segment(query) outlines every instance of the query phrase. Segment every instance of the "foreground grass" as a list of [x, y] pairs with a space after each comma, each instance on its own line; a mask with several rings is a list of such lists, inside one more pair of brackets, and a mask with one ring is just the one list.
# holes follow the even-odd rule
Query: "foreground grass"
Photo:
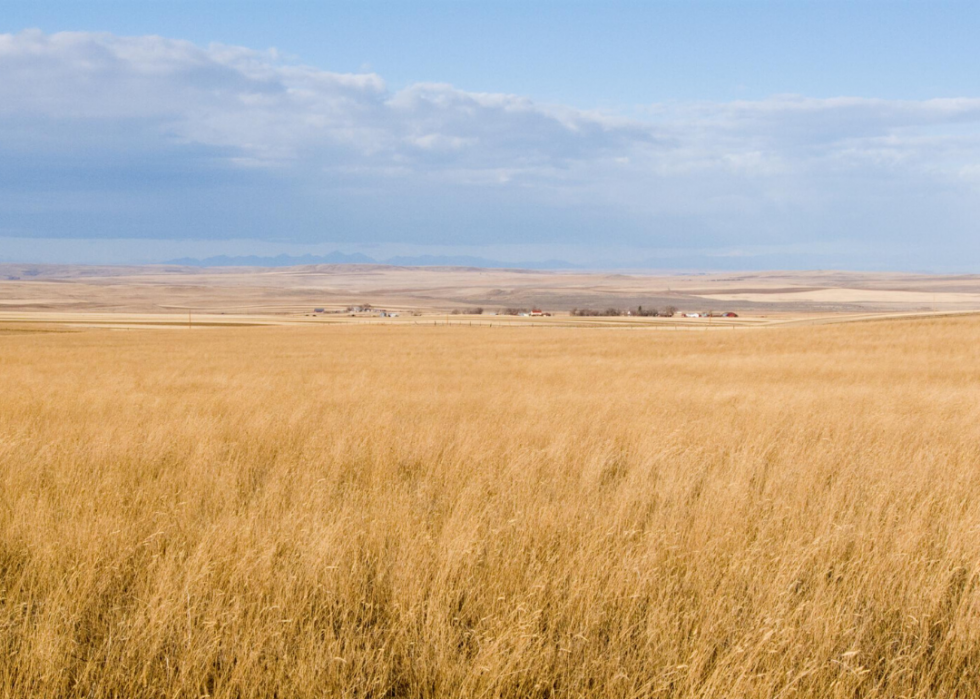
[[977, 696], [980, 686], [980, 321], [963, 319], [790, 330], [685, 333], [463, 328], [273, 328], [24, 335], [0, 337], [0, 696], [23, 696], [676, 697]]

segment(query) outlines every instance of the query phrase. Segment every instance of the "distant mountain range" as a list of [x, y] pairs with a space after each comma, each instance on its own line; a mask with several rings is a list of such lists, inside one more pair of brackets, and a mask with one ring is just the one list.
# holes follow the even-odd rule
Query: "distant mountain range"
[[325, 264], [381, 264], [397, 266], [458, 266], [484, 268], [511, 268], [548, 270], [553, 269], [575, 269], [581, 267], [565, 261], [556, 260], [508, 262], [471, 256], [436, 256], [432, 255], [410, 256], [398, 256], [381, 260], [375, 259], [359, 253], [347, 254], [337, 251], [319, 256], [308, 254], [297, 256], [281, 254], [273, 257], [220, 255], [201, 259], [195, 258], [183, 258], [166, 261], [166, 264], [203, 267], [239, 266], [252, 267], [280, 267]]
[[442, 256], [436, 255], [398, 256], [379, 260], [360, 253], [347, 254], [337, 251], [324, 255], [307, 254], [296, 256], [282, 254], [275, 256], [214, 256], [201, 259], [188, 257], [170, 260], [164, 264], [200, 267], [282, 267], [325, 264], [378, 264], [407, 267], [449, 266], [494, 269], [558, 270], [633, 271], [731, 271], [786, 269], [841, 269], [844, 262], [829, 255], [799, 255], [794, 258], [776, 255], [730, 256], [685, 255], [666, 258], [637, 259], [631, 263], [597, 261], [593, 264], [577, 264], [555, 259], [528, 261], [504, 261], [472, 256]]

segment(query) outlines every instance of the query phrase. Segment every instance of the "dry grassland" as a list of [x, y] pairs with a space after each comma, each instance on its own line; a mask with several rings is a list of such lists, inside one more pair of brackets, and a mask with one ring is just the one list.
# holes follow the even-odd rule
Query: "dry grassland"
[[560, 272], [449, 267], [399, 267], [379, 265], [313, 265], [277, 268], [200, 268], [169, 266], [117, 267], [0, 264], [0, 313], [194, 313], [290, 316], [310, 314], [316, 306], [335, 311], [361, 303], [406, 312], [443, 313], [456, 309], [541, 308], [548, 311], [567, 311], [573, 308], [661, 308], [672, 305], [683, 311], [731, 310], [750, 315], [768, 314], [963, 311], [980, 309], [980, 275], [934, 275], [821, 271], [803, 272], [724, 272], [695, 274], [639, 272], [629, 274], [582, 271]]
[[7, 697], [437, 697], [974, 697], [980, 688], [980, 319], [966, 318], [726, 333], [667, 333], [533, 328], [294, 327], [3, 335], [0, 339], [0, 695]]

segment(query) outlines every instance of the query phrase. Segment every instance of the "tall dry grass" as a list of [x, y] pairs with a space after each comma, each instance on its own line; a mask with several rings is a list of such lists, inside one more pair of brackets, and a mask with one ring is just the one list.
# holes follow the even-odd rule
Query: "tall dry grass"
[[290, 328], [6, 335], [0, 341], [0, 692], [4, 697], [314, 697], [578, 697], [963, 697], [980, 695], [980, 321], [963, 319], [801, 329], [687, 333], [465, 328]]

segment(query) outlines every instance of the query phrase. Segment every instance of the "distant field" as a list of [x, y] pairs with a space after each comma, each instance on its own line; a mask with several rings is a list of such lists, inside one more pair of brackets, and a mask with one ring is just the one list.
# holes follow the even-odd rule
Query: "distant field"
[[533, 307], [559, 312], [585, 308], [598, 310], [677, 307], [681, 311], [734, 311], [751, 316], [883, 312], [960, 311], [980, 309], [980, 275], [945, 276], [884, 273], [812, 272], [771, 272], [690, 274], [646, 272], [630, 274], [571, 271], [567, 272], [440, 267], [397, 267], [377, 265], [316, 265], [284, 268], [102, 267], [0, 264], [0, 313], [55, 313], [212, 314], [264, 316], [304, 316], [319, 307], [336, 312], [350, 305], [369, 304], [408, 313], [470, 312], [480, 307], [488, 312]]
[[32, 332], [30, 324], [10, 325], [0, 341], [0, 696], [427, 697], [974, 697], [980, 690], [980, 318], [967, 317], [730, 332], [586, 332], [578, 329], [346, 325], [211, 328], [200, 332], [120, 331]]

